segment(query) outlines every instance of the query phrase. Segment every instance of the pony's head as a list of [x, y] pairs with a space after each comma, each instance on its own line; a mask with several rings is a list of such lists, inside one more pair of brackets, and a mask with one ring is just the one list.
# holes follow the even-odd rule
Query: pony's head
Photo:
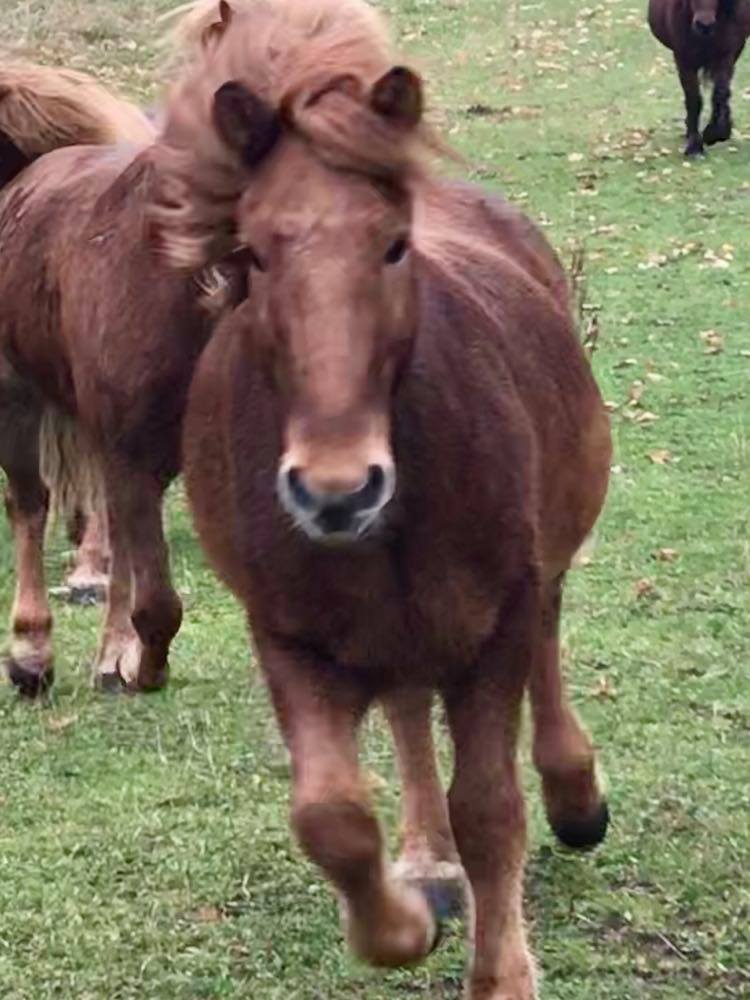
[[[245, 13], [222, 4], [222, 21], [206, 33], [206, 57], [202, 70], [195, 69], [170, 106], [161, 158], [163, 196], [154, 213], [157, 235], [172, 263], [193, 268], [210, 263], [230, 248], [248, 271], [249, 299], [242, 311], [246, 346], [273, 387], [281, 413], [283, 444], [277, 483], [280, 502], [312, 539], [355, 539], [372, 527], [395, 492], [395, 469], [390, 440], [390, 402], [416, 330], [414, 273], [411, 246], [414, 189], [422, 182], [422, 88], [415, 72], [391, 65], [380, 30], [372, 31], [372, 9], [352, 0], [273, 0], [252, 0]], [[196, 129], [195, 107], [206, 109], [200, 130]], [[197, 85], [208, 78], [209, 93]]]
[[689, 0], [692, 13], [692, 32], [700, 38], [710, 37], [715, 32], [718, 20], [732, 16], [734, 12], [734, 0]]

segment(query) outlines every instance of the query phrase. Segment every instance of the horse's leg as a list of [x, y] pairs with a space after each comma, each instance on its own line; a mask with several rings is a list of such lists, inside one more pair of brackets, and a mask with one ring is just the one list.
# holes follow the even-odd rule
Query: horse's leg
[[76, 517], [77, 536], [73, 539], [76, 545], [75, 562], [65, 581], [72, 602], [86, 604], [103, 600], [107, 591], [110, 556], [106, 517], [104, 512], [92, 511], [85, 515], [81, 514]]
[[[167, 683], [169, 646], [181, 623], [181, 603], [170, 582], [167, 546], [163, 535], [162, 512], [163, 486], [153, 477], [115, 459], [105, 461], [105, 483], [112, 555], [111, 590], [107, 621], [113, 625], [109, 633], [106, 626], [95, 672], [97, 677], [110, 677], [113, 671], [119, 675], [122, 683], [129, 690], [155, 690]], [[125, 624], [124, 610], [129, 576], [132, 585], [131, 628]]]
[[24, 696], [34, 697], [48, 688], [53, 680], [53, 661], [51, 643], [52, 621], [46, 588], [43, 558], [49, 494], [39, 475], [39, 432], [41, 420], [41, 407], [34, 393], [12, 374], [3, 369], [0, 374], [0, 463], [7, 474], [6, 509], [14, 538], [16, 579], [15, 595], [11, 616], [11, 646], [8, 661], [9, 678]]
[[358, 678], [310, 655], [296, 652], [256, 633], [261, 663], [269, 684], [277, 716], [292, 758], [293, 778], [292, 826], [304, 851], [332, 882], [339, 893], [349, 944], [360, 957], [374, 965], [397, 966], [420, 961], [432, 950], [436, 937], [436, 926], [424, 894], [392, 878], [388, 872], [382, 835], [367, 795], [357, 756], [357, 729], [372, 697]]
[[439, 915], [448, 915], [461, 908], [464, 894], [464, 881], [450, 824], [447, 802], [438, 770], [433, 738], [431, 712], [433, 698], [431, 690], [421, 688], [409, 688], [394, 692], [383, 699], [383, 707], [394, 737], [402, 798], [401, 851], [393, 873], [408, 882], [417, 885], [430, 896], [433, 907]]
[[533, 759], [542, 779], [544, 799], [549, 823], [560, 841], [570, 847], [583, 848], [593, 846], [603, 840], [607, 830], [609, 813], [597, 781], [595, 754], [591, 740], [580, 723], [568, 700], [561, 672], [559, 630], [563, 579], [562, 575], [544, 585], [542, 600], [542, 622], [530, 679], [530, 693], [534, 727]]
[[467, 1000], [533, 1000], [536, 996], [534, 968], [527, 946], [522, 916], [522, 885], [525, 844], [525, 812], [517, 771], [517, 749], [522, 700], [531, 663], [538, 622], [538, 597], [534, 583], [524, 583], [504, 610], [499, 631], [483, 651], [480, 661], [461, 687], [446, 694], [448, 719], [455, 747], [455, 771], [449, 794], [450, 816], [460, 855], [474, 896], [473, 930], [474, 954], [467, 992]]
[[731, 86], [734, 70], [734, 61], [727, 61], [714, 75], [714, 82], [712, 96], [712, 115], [703, 133], [703, 140], [706, 145], [712, 145], [719, 142], [728, 140], [732, 135], [731, 98]]
[[699, 124], [703, 103], [698, 72], [687, 68], [676, 61], [677, 68], [685, 99], [686, 117], [686, 139], [685, 156], [691, 156], [701, 154], [704, 150]]

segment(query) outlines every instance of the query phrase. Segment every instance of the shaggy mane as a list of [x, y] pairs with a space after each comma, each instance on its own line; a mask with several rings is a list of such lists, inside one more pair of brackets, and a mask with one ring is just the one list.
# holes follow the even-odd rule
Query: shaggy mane
[[146, 145], [154, 139], [154, 128], [134, 105], [111, 94], [86, 74], [66, 69], [40, 66], [22, 61], [7, 61], [0, 64], [0, 129], [27, 159], [33, 159], [62, 146], [82, 144], [114, 144], [122, 141]]
[[251, 176], [235, 152], [225, 145], [214, 126], [212, 114], [214, 93], [227, 81], [239, 81], [281, 114], [286, 128], [305, 138], [317, 155], [335, 167], [361, 172], [374, 177], [409, 183], [424, 171], [425, 153], [439, 144], [425, 125], [408, 131], [373, 111], [365, 99], [374, 83], [394, 65], [389, 37], [381, 16], [363, 0], [230, 0], [232, 18], [219, 38], [208, 43], [205, 39], [205, 30], [218, 20], [218, 3], [202, 1], [185, 7], [172, 36], [184, 44], [184, 66], [167, 101], [164, 132], [155, 152], [161, 190], [153, 211], [154, 235], [174, 267], [195, 270], [231, 250], [235, 207]]
[[[380, 15], [363, 0], [230, 0], [232, 18], [221, 34], [207, 43], [206, 36], [219, 17], [217, 0], [202, 0], [182, 7], [170, 38], [182, 46], [183, 66], [167, 103], [164, 134], [154, 149], [159, 180], [157, 199], [152, 207], [153, 235], [171, 266], [194, 273], [234, 250], [234, 222], [237, 203], [251, 181], [251, 172], [221, 139], [212, 119], [214, 93], [228, 81], [239, 81], [281, 113], [286, 128], [305, 138], [316, 155], [336, 168], [351, 170], [408, 187], [414, 199], [413, 244], [416, 252], [446, 277], [454, 289], [485, 315], [494, 315], [497, 270], [524, 269], [502, 245], [475, 230], [475, 220], [461, 199], [450, 198], [428, 168], [428, 153], [451, 154], [426, 125], [408, 131], [372, 110], [366, 100], [373, 84], [395, 64], [388, 33]], [[565, 307], [564, 289], [558, 303]]]

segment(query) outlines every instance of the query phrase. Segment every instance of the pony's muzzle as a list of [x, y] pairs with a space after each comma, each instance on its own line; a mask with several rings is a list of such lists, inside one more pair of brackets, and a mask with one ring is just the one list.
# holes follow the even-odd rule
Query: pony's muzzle
[[312, 486], [309, 477], [302, 468], [295, 466], [282, 467], [278, 475], [277, 488], [282, 505], [309, 537], [319, 540], [353, 540], [362, 536], [373, 526], [383, 508], [393, 496], [395, 476], [392, 466], [379, 463], [369, 465], [364, 479], [348, 490], [338, 483], [332, 488], [325, 488], [321, 485]]
[[692, 29], [695, 35], [702, 38], [710, 37], [714, 33], [716, 26], [716, 21], [714, 17], [703, 15], [698, 15], [693, 18]]

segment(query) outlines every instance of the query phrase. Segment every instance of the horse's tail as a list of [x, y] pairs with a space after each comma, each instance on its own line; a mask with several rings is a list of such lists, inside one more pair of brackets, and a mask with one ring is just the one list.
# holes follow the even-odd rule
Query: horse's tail
[[127, 142], [146, 145], [156, 137], [154, 127], [137, 107], [109, 92], [86, 74], [77, 71], [42, 66], [23, 61], [9, 61], [0, 65], [0, 189], [33, 160], [60, 147], [83, 144], [105, 145]]
[[79, 513], [87, 514], [95, 512], [105, 515], [105, 496], [101, 464], [98, 452], [77, 421], [65, 414], [55, 407], [47, 405], [43, 413], [39, 437], [40, 475], [50, 493], [50, 512], [53, 518], [70, 521]]

